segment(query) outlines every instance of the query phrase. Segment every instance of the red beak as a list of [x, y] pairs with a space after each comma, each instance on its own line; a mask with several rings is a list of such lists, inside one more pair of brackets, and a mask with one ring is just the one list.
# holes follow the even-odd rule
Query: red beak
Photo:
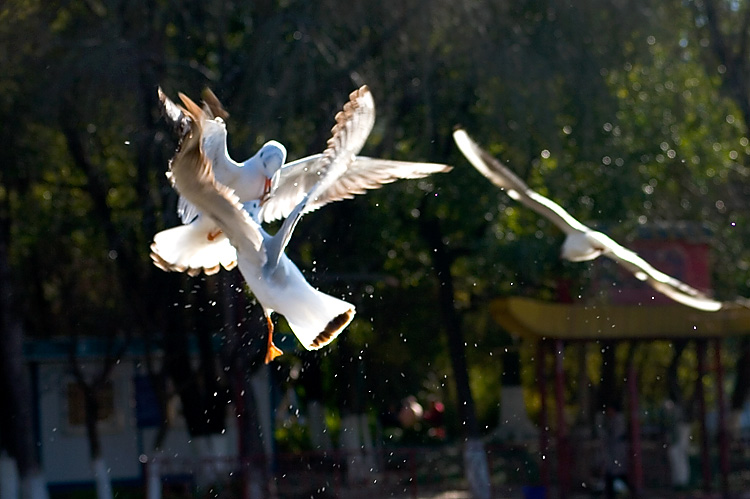
[[261, 200], [261, 204], [267, 200], [271, 192], [272, 184], [272, 179], [267, 177], [266, 176], [264, 183], [263, 196], [262, 194]]

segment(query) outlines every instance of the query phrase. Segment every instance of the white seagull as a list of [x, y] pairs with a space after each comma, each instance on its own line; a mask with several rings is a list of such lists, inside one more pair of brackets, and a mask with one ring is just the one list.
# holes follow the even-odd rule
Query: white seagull
[[601, 255], [609, 258], [655, 289], [677, 302], [703, 311], [716, 311], [724, 307], [724, 303], [713, 299], [692, 287], [656, 269], [634, 252], [622, 246], [603, 233], [595, 231], [578, 221], [559, 205], [529, 188], [522, 180], [503, 164], [477, 145], [464, 130], [459, 128], [454, 131], [453, 136], [456, 143], [463, 154], [475, 168], [495, 185], [505, 190], [511, 198], [525, 205], [548, 219], [567, 235], [561, 250], [561, 258], [575, 262], [592, 260]]
[[[214, 173], [217, 181], [233, 189], [243, 204], [259, 199], [258, 221], [269, 222], [287, 217], [319, 180], [321, 170], [328, 160], [325, 153], [312, 155], [283, 165], [287, 153], [282, 145], [275, 141], [268, 142], [251, 158], [242, 165], [233, 161], [227, 154], [227, 131], [223, 119], [228, 115], [214, 94], [207, 88], [203, 94], [205, 115], [210, 119], [205, 120], [201, 141], [205, 155], [214, 163]], [[194, 276], [204, 270], [208, 274], [217, 272], [221, 266], [231, 270], [235, 252], [223, 235], [199, 216], [199, 210], [181, 198], [178, 211], [185, 226], [173, 228], [155, 235], [151, 256], [157, 266], [168, 271], [184, 271]], [[419, 179], [434, 173], [451, 171], [452, 167], [442, 164], [398, 161], [357, 156], [359, 149], [346, 160], [346, 169], [324, 190], [314, 199], [309, 199], [302, 214], [315, 210], [331, 202], [351, 198], [400, 179]], [[170, 110], [167, 103], [165, 113], [180, 114], [178, 107]]]
[[269, 331], [266, 363], [282, 353], [272, 342], [273, 324], [270, 317], [274, 311], [284, 316], [293, 332], [306, 349], [317, 349], [331, 342], [351, 321], [355, 313], [354, 305], [325, 294], [312, 287], [284, 251], [295, 226], [308, 202], [313, 202], [345, 171], [353, 156], [361, 149], [374, 123], [374, 102], [366, 86], [350, 94], [350, 100], [337, 115], [331, 138], [318, 166], [318, 181], [288, 216], [277, 233], [272, 237], [244, 210], [233, 190], [217, 181], [210, 161], [202, 150], [202, 127], [209, 118], [202, 109], [184, 95], [179, 95], [185, 107], [176, 106], [161, 92], [160, 97], [168, 119], [176, 123], [176, 127], [183, 135], [178, 151], [170, 164], [170, 178], [178, 192], [221, 230], [237, 250], [239, 268], [249, 287], [263, 308]]
[[[228, 155], [226, 126], [224, 120], [229, 115], [210, 89], [205, 89], [202, 95], [204, 102], [201, 135], [201, 145], [204, 154], [212, 164], [215, 178], [219, 183], [232, 187], [242, 202], [254, 199], [266, 199], [279, 177], [278, 172], [286, 160], [286, 149], [278, 141], [270, 141], [263, 145], [254, 156], [241, 163], [235, 161]], [[219, 272], [221, 266], [230, 271], [237, 263], [236, 250], [215, 224], [201, 214], [194, 205], [181, 196], [178, 203], [178, 214], [185, 225], [175, 227], [156, 233], [151, 248], [151, 257], [155, 265], [166, 271], [186, 272], [193, 277], [202, 271], [209, 275]], [[164, 107], [164, 112], [175, 126], [179, 126], [182, 110], [170, 100], [159, 90], [160, 99]]]
[[[166, 271], [181, 271], [194, 276], [204, 271], [208, 276], [220, 271], [220, 266], [230, 271], [237, 264], [236, 250], [218, 227], [198, 211], [194, 205], [181, 196], [178, 203], [178, 213], [185, 224], [161, 231], [155, 235], [151, 250], [151, 256], [154, 264]], [[234, 193], [243, 201], [250, 199], [265, 199], [270, 191], [274, 180], [278, 178], [278, 171], [285, 161], [286, 153], [284, 146], [275, 141], [269, 141], [253, 156], [244, 162], [244, 166], [228, 168], [226, 166], [214, 170], [215, 179], [224, 185], [237, 185], [245, 187], [243, 191]], [[204, 120], [206, 128], [218, 126], [216, 120]], [[252, 186], [263, 186], [262, 189], [252, 191]], [[204, 131], [203, 147], [208, 142]], [[218, 163], [207, 156], [214, 166]]]

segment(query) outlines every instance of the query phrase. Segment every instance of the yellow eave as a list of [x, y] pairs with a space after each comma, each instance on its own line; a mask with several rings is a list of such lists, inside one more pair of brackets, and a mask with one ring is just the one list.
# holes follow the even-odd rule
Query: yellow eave
[[582, 340], [607, 339], [657, 339], [680, 338], [715, 338], [750, 333], [750, 309], [738, 306], [713, 312], [703, 312], [680, 304], [651, 306], [561, 304], [520, 297], [496, 298], [490, 304], [490, 312], [494, 320], [509, 332], [528, 337]]

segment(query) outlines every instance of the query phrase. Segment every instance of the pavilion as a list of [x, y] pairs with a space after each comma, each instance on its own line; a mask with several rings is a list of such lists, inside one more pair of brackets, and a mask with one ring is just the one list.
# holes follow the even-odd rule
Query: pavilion
[[[700, 450], [703, 488], [707, 491], [711, 489], [712, 474], [703, 379], [706, 373], [707, 342], [713, 342], [717, 394], [719, 470], [722, 496], [729, 497], [729, 449], [725, 395], [723, 389], [724, 370], [721, 360], [721, 340], [730, 336], [750, 334], [750, 308], [733, 305], [715, 312], [704, 312], [673, 302], [622, 271], [610, 262], [600, 258], [594, 265], [593, 292], [588, 300], [576, 300], [563, 296], [557, 303], [522, 297], [506, 297], [493, 300], [490, 305], [490, 312], [494, 320], [507, 331], [537, 343], [536, 367], [541, 399], [541, 416], [539, 440], [541, 481], [548, 487], [550, 482], [550, 462], [546, 458], [550, 440], [548, 421], [547, 355], [554, 355], [554, 376], [558, 489], [563, 499], [571, 493], [571, 459], [568, 432], [564, 415], [564, 384], [563, 361], [565, 343], [607, 341], [642, 342], [681, 339], [694, 341], [698, 364], [695, 395], [699, 406]], [[657, 268], [701, 290], [710, 290], [709, 254], [710, 232], [700, 225], [679, 223], [667, 225], [647, 225], [639, 229], [637, 239], [628, 245]], [[629, 483], [634, 497], [641, 497], [644, 486], [636, 370], [631, 361], [627, 368], [626, 390], [628, 402], [630, 453]]]
[[[717, 312], [702, 312], [677, 304], [654, 307], [631, 305], [587, 305], [554, 303], [519, 297], [495, 299], [489, 308], [493, 318], [505, 329], [524, 338], [537, 341], [538, 349], [536, 361], [542, 411], [540, 427], [540, 456], [545, 456], [549, 445], [546, 358], [551, 351], [555, 358], [554, 381], [556, 416], [557, 469], [560, 497], [566, 497], [571, 488], [570, 451], [564, 413], [564, 383], [562, 363], [565, 343], [597, 340], [646, 341], [669, 339], [695, 339], [698, 363], [696, 390], [700, 413], [701, 439], [701, 465], [704, 489], [709, 491], [712, 478], [703, 379], [706, 372], [707, 341], [714, 341], [718, 420], [718, 435], [722, 494], [728, 496], [729, 450], [725, 396], [722, 388], [724, 372], [721, 360], [721, 338], [750, 333], [750, 309], [742, 307], [724, 309]], [[631, 451], [630, 483], [636, 498], [643, 489], [643, 476], [636, 371], [632, 364], [627, 367], [627, 389], [629, 404], [630, 447]], [[540, 464], [542, 482], [549, 487], [549, 460], [542, 458]]]

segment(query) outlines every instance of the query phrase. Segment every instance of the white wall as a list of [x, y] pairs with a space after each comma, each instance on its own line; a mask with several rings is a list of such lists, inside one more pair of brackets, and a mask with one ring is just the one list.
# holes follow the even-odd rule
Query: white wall
[[[43, 363], [38, 366], [40, 435], [41, 445], [41, 461], [47, 480], [51, 483], [91, 481], [92, 477], [87, 437], [83, 426], [71, 426], [68, 421], [68, 404], [66, 387], [74, 379], [68, 373], [67, 362]], [[124, 361], [114, 368], [111, 376], [114, 392], [115, 415], [112, 420], [100, 426], [100, 432], [103, 456], [111, 470], [111, 477], [115, 479], [136, 478], [140, 476], [140, 468], [137, 458], [139, 454], [134, 412], [132, 403], [134, 396], [132, 380], [133, 366], [131, 362]], [[84, 367], [93, 373], [98, 367], [94, 362]]]
[[[68, 399], [66, 389], [69, 382], [73, 382], [66, 361], [46, 361], [37, 363], [41, 463], [48, 483], [52, 485], [68, 484], [93, 481], [87, 438], [84, 426], [70, 426], [68, 419]], [[100, 424], [100, 432], [102, 451], [113, 480], [141, 480], [142, 468], [139, 458], [143, 453], [150, 458], [154, 456], [153, 444], [157, 428], [137, 429], [134, 378], [139, 372], [133, 360], [123, 360], [113, 370], [110, 378], [113, 385], [115, 413], [113, 418]], [[163, 459], [197, 458], [202, 455], [195, 442], [191, 442], [184, 421], [180, 416], [168, 433], [159, 456]], [[265, 428], [270, 428], [270, 405], [267, 370], [262, 370], [262, 375], [254, 380], [255, 394], [263, 412], [267, 414], [262, 423]], [[237, 432], [234, 408], [230, 406], [227, 413], [227, 432], [219, 439], [228, 456], [237, 456]], [[96, 362], [84, 363], [84, 373], [94, 375], [101, 366]], [[270, 441], [266, 441], [266, 451], [270, 451]]]

